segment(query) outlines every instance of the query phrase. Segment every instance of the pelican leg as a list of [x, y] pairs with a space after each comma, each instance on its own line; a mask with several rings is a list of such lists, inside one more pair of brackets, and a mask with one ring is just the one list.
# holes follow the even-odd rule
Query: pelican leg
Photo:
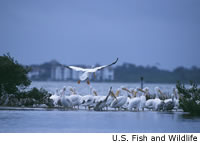
[[95, 80], [96, 76], [95, 72], [94, 71], [94, 75], [93, 73], [94, 77]]
[[81, 81], [79, 80], [77, 82], [79, 85]]
[[87, 83], [89, 86], [90, 84], [90, 82], [88, 78]]

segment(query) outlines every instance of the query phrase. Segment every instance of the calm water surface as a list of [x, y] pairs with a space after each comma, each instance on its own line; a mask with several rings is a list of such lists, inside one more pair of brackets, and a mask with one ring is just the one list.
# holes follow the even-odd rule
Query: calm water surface
[[192, 118], [183, 116], [183, 112], [170, 113], [143, 111], [145, 112], [135, 112], [113, 111], [98, 112], [92, 111], [60, 111], [56, 110], [50, 111], [29, 111], [7, 110], [0, 110], [0, 132], [20, 132], [24, 133], [29, 132], [54, 132], [52, 133], [59, 132], [85, 133], [90, 132], [90, 133], [125, 132], [127, 133], [132, 132], [196, 132], [200, 133], [200, 118]]

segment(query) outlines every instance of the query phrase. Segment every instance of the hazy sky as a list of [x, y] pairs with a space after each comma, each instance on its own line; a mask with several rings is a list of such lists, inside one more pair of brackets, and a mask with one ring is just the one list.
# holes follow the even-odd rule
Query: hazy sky
[[95, 0], [42, 0], [0, 0], [0, 56], [8, 52], [18, 60], [21, 64], [38, 64], [55, 59], [64, 64], [83, 64], [92, 65], [96, 63], [105, 64], [109, 63], [119, 57], [119, 64], [126, 62], [133, 63], [137, 65], [156, 65], [160, 68], [165, 69], [173, 69], [177, 66], [191, 67], [193, 65], [200, 66], [200, 0]]

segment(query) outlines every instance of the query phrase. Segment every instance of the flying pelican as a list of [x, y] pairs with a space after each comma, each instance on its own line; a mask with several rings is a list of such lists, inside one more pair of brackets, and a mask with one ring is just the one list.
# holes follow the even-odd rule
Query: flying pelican
[[118, 59], [118, 57], [114, 62], [108, 65], [101, 66], [93, 68], [85, 68], [74, 66], [68, 66], [62, 65], [65, 67], [69, 69], [82, 72], [82, 73], [79, 77], [78, 83], [79, 85], [81, 81], [87, 80], [87, 84], [89, 85], [90, 84], [89, 77], [90, 73], [93, 73], [95, 77], [95, 73], [99, 70], [101, 70], [105, 68], [113, 65], [117, 63]]

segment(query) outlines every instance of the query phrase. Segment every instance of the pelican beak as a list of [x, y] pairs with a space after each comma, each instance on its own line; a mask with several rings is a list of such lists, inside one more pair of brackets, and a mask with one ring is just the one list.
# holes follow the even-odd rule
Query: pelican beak
[[160, 89], [158, 90], [160, 94], [163, 94]]
[[140, 88], [139, 88], [138, 90], [144, 93], [146, 92], [142, 89]]
[[129, 90], [126, 88], [122, 88], [122, 90], [124, 90], [130, 93], [131, 93], [130, 90]]
[[94, 95], [97, 96], [98, 96], [97, 92], [95, 91], [93, 91]]
[[136, 97], [137, 91], [134, 91], [134, 97]]
[[117, 97], [116, 96], [113, 92], [112, 90], [111, 92], [111, 96], [115, 98], [117, 101]]

